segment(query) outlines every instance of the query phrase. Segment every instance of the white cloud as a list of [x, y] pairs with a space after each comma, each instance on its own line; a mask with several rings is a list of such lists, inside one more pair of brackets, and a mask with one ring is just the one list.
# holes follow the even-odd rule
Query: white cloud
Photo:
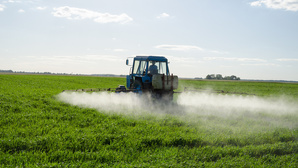
[[290, 11], [298, 11], [298, 0], [257, 0], [259, 1], [254, 1], [249, 4], [252, 6], [260, 6], [264, 5], [268, 8], [277, 9], [282, 9]]
[[170, 15], [166, 13], [163, 13], [157, 16], [158, 19], [166, 18], [170, 17]]
[[124, 52], [129, 51], [127, 49], [119, 48], [117, 48], [113, 49], [109, 48], [104, 49], [107, 51], [120, 52]]
[[13, 0], [7, 0], [9, 1], [4, 1], [4, 3], [15, 3], [15, 1]]
[[260, 1], [253, 1], [255, 2], [251, 2], [250, 5], [253, 6], [261, 6], [262, 4], [262, 2]]
[[115, 49], [112, 51], [119, 52], [124, 52], [128, 50], [124, 49]]
[[203, 59], [207, 61], [220, 60], [233, 61], [248, 62], [266, 62], [266, 60], [257, 58], [243, 58], [239, 57], [241, 58], [235, 57], [204, 57]]
[[179, 56], [172, 56], [162, 55], [165, 56], [169, 60], [174, 63], [176, 63], [188, 65], [196, 63], [202, 63], [202, 61], [195, 57], [191, 57]]
[[161, 45], [155, 46], [155, 48], [167, 50], [178, 51], [198, 51], [210, 53], [217, 54], [228, 54], [230, 53], [225, 51], [211, 50], [207, 49], [192, 45], [173, 45], [163, 44], [165, 45]]
[[19, 9], [18, 12], [20, 13], [24, 13], [26, 11], [22, 9]]
[[114, 15], [107, 13], [101, 13], [85, 9], [81, 8], [70, 7], [68, 6], [64, 6], [62, 7], [54, 8], [54, 12], [51, 13], [56, 17], [63, 17], [63, 18], [79, 20], [86, 19], [93, 19], [93, 21], [100, 23], [108, 23], [112, 22], [121, 23], [126, 23], [132, 21], [133, 19], [127, 15], [128, 14], [123, 13], [119, 15]]
[[278, 61], [298, 61], [298, 59], [290, 58], [283, 58], [279, 59], [275, 59]]
[[159, 45], [154, 48], [169, 50], [180, 51], [182, 51], [197, 50], [202, 51], [203, 49], [197, 46], [189, 45]]
[[280, 66], [280, 65], [272, 63], [258, 63], [256, 64], [241, 64], [239, 65], [248, 66]]
[[6, 6], [1, 4], [0, 5], [0, 11], [3, 11]]
[[3, 3], [21, 3], [21, 1], [19, 0], [15, 1], [17, 0], [10, 0], [6, 1], [3, 1]]
[[89, 61], [94, 63], [94, 60], [96, 64], [96, 61], [106, 61], [119, 62], [123, 62], [123, 60], [121, 60], [118, 56], [108, 55], [87, 55], [83, 56], [77, 56], [76, 58], [79, 60], [84, 60]]
[[223, 51], [212, 50], [209, 52], [213, 53], [218, 54], [229, 54], [229, 52]]
[[38, 7], [35, 9], [40, 10], [44, 10], [48, 7]]
[[84, 55], [82, 56], [27, 56], [27, 57], [35, 60], [39, 60], [47, 62], [59, 62], [66, 63], [64, 62], [77, 63], [96, 63], [99, 61], [108, 61], [119, 62], [124, 61], [120, 59], [120, 57], [112, 55]]

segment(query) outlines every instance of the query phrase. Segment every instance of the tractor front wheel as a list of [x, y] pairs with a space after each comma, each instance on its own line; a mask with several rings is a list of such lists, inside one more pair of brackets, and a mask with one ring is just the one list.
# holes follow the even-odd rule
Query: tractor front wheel
[[135, 80], [133, 84], [132, 85], [133, 90], [134, 89], [141, 90], [142, 88], [142, 84], [139, 80]]
[[159, 100], [165, 102], [172, 102], [173, 98], [173, 91], [158, 91], [153, 93], [153, 98], [157, 100]]

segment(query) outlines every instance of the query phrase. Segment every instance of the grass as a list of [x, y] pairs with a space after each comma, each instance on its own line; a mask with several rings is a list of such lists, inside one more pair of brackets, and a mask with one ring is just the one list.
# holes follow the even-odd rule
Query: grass
[[[56, 95], [67, 89], [116, 87], [120, 84], [125, 85], [125, 78], [115, 78], [71, 76], [33, 75], [0, 75], [0, 167], [298, 167], [298, 146], [297, 113], [279, 116], [260, 112], [247, 116], [243, 114], [233, 117], [222, 117], [215, 115], [198, 115], [194, 116], [169, 114], [157, 115], [153, 113], [144, 115], [130, 115], [111, 113], [94, 109], [70, 105], [57, 100]], [[282, 95], [289, 97], [294, 101], [298, 100], [298, 84], [282, 83], [213, 81], [180, 80], [180, 91], [184, 86], [198, 88], [220, 90], [232, 92], [243, 92], [256, 95], [260, 97], [274, 97]], [[292, 128], [282, 124], [272, 124], [272, 121], [292, 124]], [[270, 121], [264, 123], [269, 117]]]
[[297, 83], [288, 83], [270, 82], [240, 81], [231, 81], [203, 80], [199, 81], [195, 80], [181, 80], [183, 81], [179, 81], [180, 89], [181, 91], [183, 87], [191, 87], [204, 89], [208, 89], [212, 88], [214, 90], [222, 90], [226, 92], [230, 92], [243, 93], [255, 95], [260, 96], [279, 96], [284, 95], [293, 97], [297, 98], [298, 96], [298, 87]]

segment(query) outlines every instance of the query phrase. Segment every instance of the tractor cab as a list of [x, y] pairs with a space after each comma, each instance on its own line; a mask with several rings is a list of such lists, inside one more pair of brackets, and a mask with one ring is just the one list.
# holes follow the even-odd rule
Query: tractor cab
[[[169, 74], [168, 62], [167, 58], [159, 56], [137, 56], [133, 58], [133, 63], [131, 71], [129, 75], [127, 75], [127, 88], [131, 89], [146, 90], [151, 90], [152, 88], [152, 77], [153, 75], [162, 74], [168, 76], [169, 76], [170, 72]], [[126, 62], [127, 66], [129, 64], [128, 59]]]

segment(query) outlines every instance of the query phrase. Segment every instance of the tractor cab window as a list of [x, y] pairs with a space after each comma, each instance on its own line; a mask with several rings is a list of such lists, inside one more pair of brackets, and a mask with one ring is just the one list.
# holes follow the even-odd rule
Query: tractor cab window
[[133, 70], [133, 74], [139, 74], [144, 75], [145, 73], [146, 65], [146, 61], [135, 60]]
[[148, 75], [149, 74], [153, 74], [151, 75], [158, 74], [163, 74], [168, 75], [167, 70], [166, 62], [153, 61], [149, 61]]

